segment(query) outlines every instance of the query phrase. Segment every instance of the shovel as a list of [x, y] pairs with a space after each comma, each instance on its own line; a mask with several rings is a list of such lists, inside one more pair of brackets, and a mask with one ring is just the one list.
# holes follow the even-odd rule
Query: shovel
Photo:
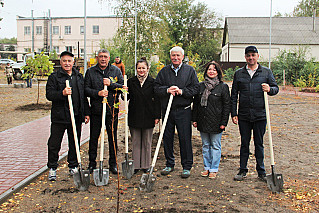
[[[93, 176], [94, 182], [96, 186], [103, 186], [108, 184], [109, 176], [109, 169], [103, 169], [104, 145], [105, 127], [105, 123], [106, 109], [106, 105], [107, 101], [106, 97], [104, 97], [103, 102], [102, 120], [102, 124], [100, 136], [100, 145], [101, 143], [100, 150], [100, 157], [99, 168], [93, 170]], [[107, 86], [105, 84], [104, 89], [105, 90], [107, 90]]]
[[[128, 179], [129, 179], [133, 176], [134, 172], [134, 164], [133, 160], [129, 160], [128, 157], [128, 111], [127, 98], [127, 94], [125, 91], [124, 96], [125, 114], [125, 160], [126, 161], [122, 162], [122, 169], [124, 177], [125, 177]], [[127, 77], [128, 76], [124, 75], [124, 86], [127, 86]]]
[[165, 115], [161, 130], [158, 140], [156, 148], [151, 165], [149, 174], [143, 174], [140, 181], [140, 191], [152, 192], [156, 179], [156, 176], [152, 174], [154, 169], [155, 165], [158, 155], [161, 144], [161, 143], [165, 129], [169, 114], [173, 99], [174, 96], [171, 93], [169, 100]]
[[282, 174], [279, 174], [275, 173], [275, 169], [274, 156], [272, 140], [271, 128], [270, 121], [270, 115], [269, 110], [268, 97], [267, 92], [264, 92], [264, 96], [266, 112], [267, 122], [268, 133], [269, 141], [270, 152], [271, 168], [271, 174], [266, 175], [267, 184], [269, 189], [273, 192], [281, 192], [283, 188], [283, 179]]
[[[70, 112], [71, 119], [73, 131], [75, 145], [77, 157], [78, 165], [78, 169], [75, 170], [73, 175], [74, 181], [75, 184], [77, 188], [82, 191], [88, 190], [88, 189], [90, 182], [90, 174], [88, 170], [83, 170], [82, 168], [81, 159], [78, 141], [77, 133], [74, 115], [72, 99], [71, 95], [68, 95], [68, 99]], [[69, 87], [70, 87], [69, 82], [70, 81], [66, 80], [66, 86]]]

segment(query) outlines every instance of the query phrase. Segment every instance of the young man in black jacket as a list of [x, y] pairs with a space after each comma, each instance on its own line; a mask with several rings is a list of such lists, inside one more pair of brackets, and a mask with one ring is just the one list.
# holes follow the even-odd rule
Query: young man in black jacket
[[[65, 51], [60, 54], [61, 60], [60, 59], [61, 68], [57, 71], [52, 73], [49, 77], [46, 86], [46, 96], [48, 100], [52, 101], [51, 116], [51, 133], [48, 142], [48, 161], [47, 165], [50, 169], [49, 174], [49, 180], [54, 181], [56, 180], [56, 170], [58, 166], [58, 161], [61, 144], [65, 130], [67, 129], [69, 146], [68, 161], [69, 171], [72, 176], [74, 170], [78, 165], [77, 157], [75, 148], [75, 144], [70, 114], [67, 95], [71, 95], [73, 103], [76, 127], [78, 136], [78, 143], [80, 143], [81, 130], [82, 122], [88, 123], [90, 118], [89, 115], [89, 108], [87, 99], [84, 95], [84, 80], [82, 74], [73, 68], [74, 60], [74, 55], [69, 52]], [[66, 87], [66, 80], [70, 80], [70, 87]]]
[[191, 104], [193, 101], [193, 97], [199, 92], [199, 82], [194, 68], [187, 64], [183, 64], [184, 55], [184, 51], [181, 47], [175, 46], [170, 51], [170, 56], [172, 64], [166, 66], [159, 72], [155, 81], [154, 92], [160, 97], [163, 116], [165, 115], [166, 110], [170, 94], [172, 94], [174, 97], [170, 112], [163, 137], [164, 149], [166, 160], [166, 167], [161, 172], [162, 175], [167, 175], [174, 170], [175, 162], [173, 146], [174, 148], [174, 143], [175, 125], [178, 132], [181, 157], [181, 162], [183, 169], [181, 176], [184, 178], [188, 178], [193, 164], [193, 156], [191, 138], [192, 133], [191, 120], [192, 115], [191, 108]]
[[[109, 145], [109, 169], [113, 174], [117, 174], [116, 160], [114, 146], [115, 145], [117, 151], [117, 136], [118, 116], [119, 110], [118, 108], [114, 109], [114, 104], [119, 102], [120, 91], [116, 91], [117, 88], [123, 88], [124, 80], [121, 72], [119, 68], [109, 63], [110, 57], [109, 51], [105, 49], [102, 49], [98, 51], [97, 61], [98, 59], [98, 64], [88, 69], [85, 76], [85, 95], [90, 98], [91, 117], [90, 130], [89, 153], [89, 169], [91, 174], [96, 167], [96, 163], [98, 139], [99, 138], [102, 124], [102, 102], [104, 97], [107, 97], [108, 104], [106, 110], [106, 115], [105, 122]], [[114, 119], [113, 130], [112, 129], [112, 125], [113, 115]], [[107, 90], [104, 90], [104, 85], [107, 85]], [[111, 81], [111, 78], [113, 78], [115, 82]], [[114, 136], [114, 144], [113, 143], [113, 138]]]
[[[251, 138], [251, 132], [253, 129], [256, 163], [256, 169], [258, 173], [258, 178], [263, 181], [266, 181], [265, 175], [266, 176], [264, 164], [264, 156], [263, 137], [265, 133], [266, 125], [266, 118], [264, 98], [264, 91], [268, 93], [268, 95], [276, 95], [279, 91], [277, 84], [271, 70], [268, 68], [262, 66], [257, 62], [259, 57], [258, 51], [255, 46], [249, 46], [245, 48], [245, 57], [247, 65], [235, 72], [231, 93], [231, 115], [233, 123], [239, 125], [239, 128], [241, 137], [240, 160], [240, 169], [238, 174], [234, 178], [234, 180], [240, 181], [244, 179], [248, 171], [247, 164], [249, 156], [249, 145]], [[239, 97], [239, 108], [237, 113], [237, 105], [238, 95]]]

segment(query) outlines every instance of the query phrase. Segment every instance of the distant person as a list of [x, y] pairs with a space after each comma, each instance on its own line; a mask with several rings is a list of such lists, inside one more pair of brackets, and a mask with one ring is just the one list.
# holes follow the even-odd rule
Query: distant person
[[204, 81], [200, 83], [200, 87], [199, 94], [195, 96], [193, 108], [193, 126], [197, 128], [200, 132], [202, 143], [202, 150], [204, 166], [204, 171], [200, 173], [202, 177], [216, 178], [218, 173], [221, 156], [221, 140], [222, 134], [228, 123], [230, 111], [230, 94], [228, 85], [222, 82], [222, 71], [219, 65], [215, 62], [210, 62], [207, 66], [204, 75]]
[[26, 80], [27, 88], [32, 88], [32, 81], [33, 75], [34, 74], [30, 73], [30, 71], [27, 71], [26, 75], [27, 74], [28, 74], [25, 80]]
[[[104, 49], [100, 49], [98, 52], [97, 59], [98, 63], [86, 71], [85, 80], [85, 95], [90, 98], [91, 119], [90, 126], [89, 156], [89, 170], [91, 174], [96, 167], [96, 163], [98, 140], [101, 132], [102, 120], [102, 112], [103, 106], [102, 102], [104, 97], [107, 97], [107, 102], [105, 124], [108, 137], [109, 149], [109, 169], [114, 174], [118, 173], [116, 162], [117, 138], [118, 118], [119, 108], [114, 108], [114, 104], [119, 103], [119, 95], [122, 93], [117, 90], [119, 88], [123, 88], [124, 79], [119, 68], [109, 63], [110, 59], [110, 54], [108, 50]], [[105, 85], [107, 86], [107, 90], [103, 90]], [[111, 78], [117, 81], [115, 82], [111, 81]]]
[[118, 55], [115, 59], [115, 62], [111, 65], [113, 65], [117, 66], [120, 70], [122, 74], [123, 77], [125, 74], [125, 66], [123, 62], [121, 60], [119, 56]]
[[154, 94], [154, 79], [149, 76], [149, 67], [148, 63], [145, 58], [141, 58], [136, 64], [137, 75], [133, 77], [128, 80], [128, 97], [129, 101], [128, 122], [130, 129], [133, 150], [132, 151], [133, 156], [135, 173], [141, 169], [146, 173], [150, 167], [151, 163], [151, 150], [153, 131], [154, 126], [158, 123], [161, 116], [160, 111], [160, 105], [158, 97]]
[[[74, 56], [71, 52], [63, 51], [60, 56], [60, 60], [61, 68], [49, 76], [46, 86], [46, 96], [48, 100], [52, 101], [51, 116], [51, 131], [48, 143], [48, 161], [47, 165], [50, 170], [49, 173], [49, 181], [56, 181], [56, 170], [58, 166], [59, 153], [64, 133], [67, 129], [69, 149], [67, 162], [68, 160], [69, 174], [73, 175], [78, 165], [73, 132], [69, 108], [68, 95], [71, 95], [73, 104], [75, 118], [76, 128], [78, 136], [78, 140], [77, 143], [80, 143], [81, 129], [83, 122], [88, 123], [90, 119], [89, 114], [89, 107], [88, 102], [84, 94], [84, 80], [82, 74], [73, 68], [74, 60]], [[66, 87], [66, 80], [70, 81], [70, 87]]]
[[178, 132], [180, 150], [181, 162], [183, 169], [181, 176], [183, 178], [188, 178], [193, 164], [193, 154], [191, 138], [192, 132], [191, 116], [192, 118], [191, 104], [195, 95], [198, 94], [199, 88], [199, 84], [196, 72], [192, 66], [183, 63], [184, 55], [184, 51], [181, 47], [175, 46], [170, 51], [170, 58], [172, 63], [162, 68], [156, 77], [154, 91], [160, 98], [161, 102], [162, 116], [165, 114], [169, 98], [171, 94], [174, 96], [170, 112], [164, 133], [163, 139], [166, 162], [166, 167], [161, 172], [162, 175], [167, 175], [173, 171], [174, 171], [175, 162], [174, 151], [174, 145], [175, 125]]
[[[251, 133], [253, 130], [253, 136], [255, 148], [256, 168], [258, 174], [258, 178], [262, 181], [266, 182], [266, 174], [264, 164], [264, 153], [263, 138], [266, 128], [266, 117], [264, 97], [264, 92], [267, 92], [269, 96], [276, 95], [279, 91], [277, 84], [272, 72], [269, 68], [261, 66], [258, 62], [259, 56], [257, 48], [254, 46], [247, 46], [245, 49], [245, 53], [246, 65], [235, 72], [231, 92], [231, 116], [234, 124], [238, 124], [241, 137], [240, 158], [240, 166], [238, 174], [234, 178], [234, 180], [241, 181], [245, 178], [248, 171], [247, 164], [249, 156], [249, 147], [251, 139]], [[237, 111], [238, 97], [239, 95], [239, 102], [238, 109]]]
[[7, 76], [7, 81], [8, 85], [11, 84], [12, 84], [13, 72], [12, 65], [11, 67], [10, 63], [7, 63], [5, 70], [6, 78]]

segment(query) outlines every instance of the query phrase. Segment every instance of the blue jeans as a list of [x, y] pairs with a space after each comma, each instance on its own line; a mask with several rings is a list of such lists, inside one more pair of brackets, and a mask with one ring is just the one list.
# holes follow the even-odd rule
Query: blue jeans
[[222, 132], [217, 134], [208, 133], [200, 132], [201, 137], [202, 141], [202, 150], [203, 156], [204, 168], [205, 170], [209, 170], [209, 172], [218, 172], [219, 165], [221, 156], [221, 140]]
[[26, 79], [27, 87], [33, 88], [32, 87], [32, 78], [28, 78]]

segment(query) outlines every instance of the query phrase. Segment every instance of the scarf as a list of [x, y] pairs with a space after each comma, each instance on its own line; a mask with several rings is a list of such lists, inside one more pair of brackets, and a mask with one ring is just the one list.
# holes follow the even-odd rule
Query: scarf
[[141, 87], [142, 87], [145, 81], [148, 76], [148, 73], [147, 73], [143, 76], [139, 76], [137, 73], [137, 77], [140, 83]]
[[207, 106], [208, 98], [211, 93], [211, 89], [212, 91], [220, 82], [218, 78], [218, 76], [217, 76], [214, 78], [213, 79], [208, 77], [207, 75], [205, 78], [204, 85], [205, 85], [205, 89], [201, 98], [201, 103], [200, 103], [203, 107]]

